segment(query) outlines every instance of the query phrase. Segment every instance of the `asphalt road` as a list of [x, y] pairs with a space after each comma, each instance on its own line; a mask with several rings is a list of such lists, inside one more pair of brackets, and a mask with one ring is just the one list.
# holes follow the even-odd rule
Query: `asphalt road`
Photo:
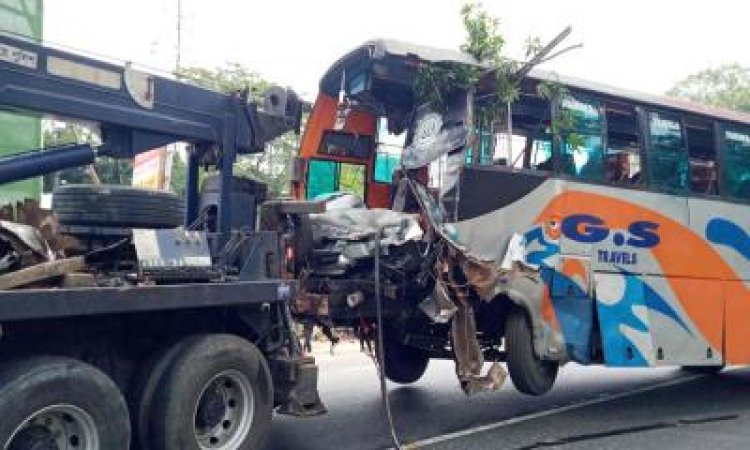
[[[509, 380], [499, 392], [466, 397], [458, 387], [450, 361], [432, 361], [425, 376], [411, 387], [388, 384], [397, 431], [402, 444], [415, 444], [420, 448], [450, 449], [547, 448], [652, 448], [661, 450], [673, 448], [750, 448], [750, 370], [734, 370], [710, 377], [692, 375], [673, 368], [657, 369], [609, 369], [568, 364], [564, 367], [553, 390], [543, 397], [527, 397], [516, 392]], [[280, 416], [274, 418], [269, 448], [273, 450], [322, 449], [380, 449], [392, 447], [386, 422], [382, 412], [376, 372], [371, 362], [350, 345], [334, 356], [317, 353], [321, 374], [318, 388], [329, 411], [327, 415], [305, 419]]]

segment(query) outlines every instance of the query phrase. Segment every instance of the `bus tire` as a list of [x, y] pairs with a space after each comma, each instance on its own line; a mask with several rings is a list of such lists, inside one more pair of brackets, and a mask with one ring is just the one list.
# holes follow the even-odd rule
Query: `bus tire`
[[186, 338], [165, 346], [154, 352], [140, 367], [136, 373], [129, 389], [128, 401], [130, 408], [132, 423], [131, 427], [134, 445], [134, 450], [150, 450], [149, 438], [150, 432], [150, 424], [154, 399], [158, 388], [164, 375], [182, 350], [191, 343], [191, 338]]
[[130, 424], [126, 402], [116, 384], [104, 373], [91, 365], [73, 359], [60, 357], [34, 357], [9, 363], [0, 372], [0, 446], [6, 449], [65, 448], [127, 450], [130, 445]]
[[386, 332], [383, 337], [383, 353], [384, 373], [386, 378], [391, 381], [398, 384], [411, 384], [419, 380], [425, 373], [429, 363], [429, 357], [427, 353], [417, 348], [405, 345], [393, 337]]
[[514, 308], [510, 313], [507, 319], [505, 331], [505, 343], [507, 355], [507, 364], [509, 375], [516, 389], [525, 394], [537, 396], [544, 394], [552, 388], [558, 372], [558, 363], [551, 361], [545, 361], [538, 358], [534, 352], [532, 327], [525, 312], [518, 308]]
[[263, 448], [270, 430], [273, 402], [273, 389], [270, 371], [263, 355], [253, 344], [237, 336], [222, 334], [211, 334], [191, 339], [190, 344], [181, 350], [162, 378], [151, 412], [150, 441], [152, 450], [197, 450], [203, 448], [235, 449], [240, 450]]

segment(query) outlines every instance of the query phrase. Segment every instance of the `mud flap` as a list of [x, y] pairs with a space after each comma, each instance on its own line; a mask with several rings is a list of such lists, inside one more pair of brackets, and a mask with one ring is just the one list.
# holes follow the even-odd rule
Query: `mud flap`
[[318, 369], [313, 357], [303, 357], [296, 361], [288, 359], [274, 359], [270, 361], [274, 378], [275, 396], [284, 399], [277, 409], [277, 413], [299, 417], [306, 417], [324, 414], [328, 411], [321, 401], [317, 388]]

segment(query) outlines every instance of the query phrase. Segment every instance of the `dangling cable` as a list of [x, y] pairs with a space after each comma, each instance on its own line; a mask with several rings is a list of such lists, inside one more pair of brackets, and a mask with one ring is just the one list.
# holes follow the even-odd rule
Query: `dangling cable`
[[378, 371], [379, 377], [382, 402], [390, 430], [392, 442], [397, 449], [401, 449], [401, 445], [396, 433], [388, 395], [384, 371], [384, 345], [383, 332], [382, 309], [382, 300], [380, 292], [380, 245], [382, 233], [382, 229], [378, 228], [375, 235], [375, 258], [374, 275], [375, 281], [374, 285], [376, 305], [377, 337], [378, 341], [377, 350]]

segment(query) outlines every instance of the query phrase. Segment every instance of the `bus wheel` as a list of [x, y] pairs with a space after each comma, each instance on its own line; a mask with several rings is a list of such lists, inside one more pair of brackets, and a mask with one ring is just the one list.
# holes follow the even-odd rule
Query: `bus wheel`
[[510, 377], [515, 387], [521, 392], [525, 394], [538, 396], [548, 392], [554, 384], [558, 371], [558, 363], [551, 361], [545, 361], [538, 358], [533, 350], [533, 332], [526, 314], [522, 309], [514, 308], [508, 316], [505, 331], [505, 343], [507, 355], [507, 365]]
[[118, 388], [110, 378], [98, 369], [90, 365], [73, 359], [58, 357], [35, 357], [11, 363], [0, 374], [0, 445], [6, 450], [21, 450], [74, 448], [84, 450], [108, 449], [125, 450], [130, 447], [130, 424], [126, 403]]
[[273, 401], [273, 387], [269, 369], [264, 357], [253, 344], [237, 336], [216, 334], [202, 336], [195, 339], [179, 353], [162, 379], [151, 412], [152, 422], [150, 427], [151, 449], [163, 449], [200, 450], [205, 449], [238, 450], [262, 448], [270, 430]]
[[384, 373], [386, 378], [394, 383], [403, 384], [410, 384], [419, 380], [425, 373], [429, 363], [429, 356], [423, 351], [417, 348], [409, 346], [403, 344], [393, 337], [389, 337], [387, 330], [383, 336], [384, 360]]

